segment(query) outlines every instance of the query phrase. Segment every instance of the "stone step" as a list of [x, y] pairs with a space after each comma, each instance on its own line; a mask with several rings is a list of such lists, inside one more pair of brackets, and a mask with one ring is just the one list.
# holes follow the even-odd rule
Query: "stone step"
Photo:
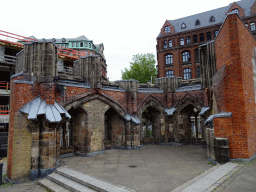
[[212, 168], [206, 172], [191, 180], [179, 187], [173, 190], [172, 192], [198, 192], [211, 191], [215, 189], [217, 187], [213, 186], [218, 183], [219, 180], [239, 165], [235, 163], [228, 162], [228, 163], [222, 165], [218, 165]]
[[118, 186], [116, 186], [112, 184], [90, 176], [82, 174], [82, 173], [70, 169], [64, 168], [66, 167], [62, 167], [57, 169], [57, 173], [76, 182], [89, 187], [98, 191], [103, 192], [129, 192], [133, 191], [136, 192], [133, 190], [128, 189]]
[[86, 186], [76, 182], [68, 178], [58, 174], [59, 173], [53, 173], [47, 176], [47, 178], [53, 182], [57, 183], [59, 185], [73, 192], [95, 192], [95, 190], [91, 189]]
[[53, 192], [71, 192], [71, 191], [65, 188], [50, 180], [46, 178], [42, 179], [39, 181], [39, 183], [40, 185], [47, 189], [52, 191]]

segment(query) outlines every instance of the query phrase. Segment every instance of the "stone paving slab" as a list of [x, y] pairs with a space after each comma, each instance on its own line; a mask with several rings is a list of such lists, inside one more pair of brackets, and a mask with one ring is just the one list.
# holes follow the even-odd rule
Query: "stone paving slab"
[[[141, 192], [147, 191], [148, 192], [152, 191], [163, 192], [167, 191], [169, 192], [204, 172], [213, 167], [212, 165], [207, 162], [206, 152], [206, 148], [202, 148], [201, 146], [191, 145], [170, 146], [146, 145], [142, 149], [136, 150], [120, 150], [116, 149], [106, 150], [105, 154], [92, 157], [77, 157], [79, 156], [63, 158], [62, 161], [64, 165], [67, 168], [108, 181], [120, 186], [123, 186], [136, 191]], [[85, 166], [83, 165], [88, 165], [89, 167]], [[101, 165], [96, 167], [95, 165]], [[73, 163], [78, 162], [80, 163]]]

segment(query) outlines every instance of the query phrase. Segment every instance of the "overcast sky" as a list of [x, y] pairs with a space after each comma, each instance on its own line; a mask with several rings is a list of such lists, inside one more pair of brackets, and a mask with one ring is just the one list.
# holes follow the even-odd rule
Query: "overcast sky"
[[27, 37], [33, 35], [37, 38], [73, 38], [84, 35], [96, 44], [103, 43], [105, 48], [104, 53], [107, 64], [108, 77], [112, 81], [121, 79], [121, 71], [125, 68], [129, 68], [133, 55], [140, 53], [152, 53], [156, 56], [156, 40], [161, 28], [166, 20], [171, 20], [199, 13], [229, 5], [234, 0], [217, 0], [213, 1], [199, 0], [174, 0], [160, 0], [156, 1], [140, 0], [119, 1], [115, 0], [75, 0], [71, 1], [47, 0], [40, 1], [30, 0], [1, 0], [0, 4], [1, 8], [0, 14], [1, 22], [1, 30], [18, 34]]

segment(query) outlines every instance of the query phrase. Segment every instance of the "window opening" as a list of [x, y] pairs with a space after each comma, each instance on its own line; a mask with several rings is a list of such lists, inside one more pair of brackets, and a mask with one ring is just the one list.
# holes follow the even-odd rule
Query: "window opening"
[[170, 26], [166, 26], [165, 29], [165, 33], [169, 33], [170, 31]]
[[166, 65], [174, 63], [173, 62], [173, 58], [172, 54], [169, 54], [165, 56], [166, 61]]
[[186, 81], [186, 79], [191, 79], [191, 69], [190, 68], [187, 68], [183, 69], [183, 77]]
[[189, 35], [187, 38], [186, 36], [186, 43], [187, 45], [191, 44], [191, 39]]
[[195, 26], [200, 25], [200, 20], [197, 19], [195, 22]]
[[173, 72], [173, 70], [170, 70], [166, 71], [166, 77], [174, 77]]
[[211, 32], [207, 32], [207, 41], [209, 41], [213, 38], [211, 36]]
[[184, 44], [184, 38], [180, 38], [180, 45], [183, 46]]
[[167, 41], [164, 41], [164, 48], [167, 48]]
[[213, 16], [211, 16], [209, 20], [210, 22], [214, 22], [215, 21], [215, 17]]
[[196, 70], [197, 74], [197, 78], [201, 78], [200, 67], [197, 67]]
[[203, 42], [204, 40], [204, 33], [201, 33], [200, 36], [200, 42]]
[[197, 35], [193, 35], [193, 42], [196, 43], [198, 42]]
[[191, 52], [187, 51], [183, 53], [182, 52], [182, 56], [183, 62], [190, 62], [191, 56], [190, 58], [190, 53]]
[[172, 47], [172, 40], [169, 40], [169, 47]]
[[181, 28], [182, 29], [186, 28], [186, 24], [184, 23], [182, 23]]

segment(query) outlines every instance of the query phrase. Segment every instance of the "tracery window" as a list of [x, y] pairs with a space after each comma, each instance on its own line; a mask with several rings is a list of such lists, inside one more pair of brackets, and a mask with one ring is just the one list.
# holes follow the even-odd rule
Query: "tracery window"
[[173, 55], [171, 54], [169, 54], [165, 56], [165, 63], [166, 65], [171, 64], [173, 64]]
[[183, 70], [183, 79], [187, 80], [185, 79], [191, 79], [191, 69], [190, 68], [186, 68], [184, 69]]
[[184, 23], [182, 23], [181, 28], [182, 29], [186, 28], [186, 24]]

